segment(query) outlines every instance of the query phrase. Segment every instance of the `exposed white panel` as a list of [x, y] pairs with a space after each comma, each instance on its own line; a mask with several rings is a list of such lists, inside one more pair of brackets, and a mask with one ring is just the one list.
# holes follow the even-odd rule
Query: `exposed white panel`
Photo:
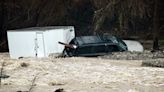
[[46, 56], [45, 53], [45, 48], [44, 37], [43, 32], [36, 32], [36, 45], [35, 43], [36, 47], [36, 56], [39, 57], [45, 57]]
[[55, 35], [56, 38], [59, 38], [54, 40], [56, 40], [57, 50], [56, 49], [57, 53], [62, 53], [63, 49], [64, 51], [64, 46], [63, 46], [57, 42], [61, 41], [59, 42], [65, 42], [64, 39], [65, 38], [63, 34], [64, 34], [64, 30], [63, 29], [58, 31], [57, 31]]
[[8, 42], [10, 54], [11, 58], [28, 57], [35, 57], [35, 35], [36, 37], [35, 32], [8, 32]]
[[69, 43], [75, 36], [74, 28], [70, 29], [56, 29], [47, 31], [43, 34], [46, 34], [44, 35], [45, 39], [45, 44], [46, 52], [47, 54], [45, 55], [47, 55], [51, 53], [62, 53], [63, 49], [64, 51], [64, 46], [58, 43], [60, 40], [60, 42]]
[[72, 28], [63, 30], [64, 32], [63, 31], [64, 35], [63, 33], [64, 37], [64, 42], [69, 43], [75, 36], [75, 32], [73, 26]]
[[62, 30], [64, 29], [54, 29], [56, 30], [51, 30], [47, 31], [43, 34], [46, 34], [44, 35], [45, 39], [45, 43], [46, 51], [47, 54], [54, 53], [61, 53], [61, 50], [62, 46], [58, 44], [58, 41], [63, 41], [63, 31]]
[[128, 47], [128, 51], [132, 51], [133, 53], [133, 51], [142, 52], [144, 51], [144, 49], [141, 43], [137, 41], [129, 40], [123, 40], [127, 46]]

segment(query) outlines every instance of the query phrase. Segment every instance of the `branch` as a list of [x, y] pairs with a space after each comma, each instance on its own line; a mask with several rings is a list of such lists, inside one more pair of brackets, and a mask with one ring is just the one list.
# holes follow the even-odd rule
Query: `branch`
[[34, 88], [37, 76], [36, 75], [32, 81], [32, 83], [28, 92], [32, 92], [33, 87]]
[[3, 68], [5, 63], [3, 61], [2, 63], [0, 73], [0, 86], [1, 88], [2, 80], [3, 72]]

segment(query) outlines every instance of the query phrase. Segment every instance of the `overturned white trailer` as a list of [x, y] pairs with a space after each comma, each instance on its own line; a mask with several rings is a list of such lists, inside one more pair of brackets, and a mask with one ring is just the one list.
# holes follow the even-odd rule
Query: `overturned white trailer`
[[75, 36], [75, 31], [73, 26], [51, 26], [49, 27], [35, 27], [22, 29], [14, 30], [8, 30], [7, 34], [8, 36], [8, 41], [10, 57], [16, 59], [20, 57], [47, 57], [50, 55], [48, 54], [54, 53], [59, 54], [57, 53], [62, 53], [64, 46], [57, 43], [60, 41], [65, 43], [69, 43]]

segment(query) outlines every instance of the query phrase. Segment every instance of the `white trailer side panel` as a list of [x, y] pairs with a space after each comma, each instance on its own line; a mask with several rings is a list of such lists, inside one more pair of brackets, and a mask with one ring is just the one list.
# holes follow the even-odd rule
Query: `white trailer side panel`
[[8, 38], [9, 50], [11, 58], [15, 58], [16, 59], [20, 57], [48, 57], [49, 55], [49, 54], [53, 53], [57, 54], [61, 54], [64, 49], [64, 46], [58, 43], [60, 40], [60, 42], [69, 43], [75, 36], [75, 34], [74, 27], [70, 26], [63, 26], [55, 27], [52, 26], [48, 27], [37, 27], [29, 28], [14, 30], [9, 30], [8, 33]]
[[73, 27], [72, 27], [69, 29], [62, 30], [65, 31], [63, 33], [64, 41], [65, 43], [69, 43], [74, 37], [75, 39], [75, 31]]
[[61, 48], [63, 47], [59, 46], [58, 41], [63, 41], [63, 37], [62, 33], [63, 35], [62, 31], [63, 33], [62, 29], [56, 29], [54, 30], [50, 30], [45, 32], [44, 34], [45, 46], [46, 52], [46, 56], [47, 56], [52, 53], [60, 53], [60, 48]]
[[16, 58], [14, 59], [21, 57], [35, 57], [35, 41], [36, 33], [34, 32], [23, 32], [9, 31], [8, 34], [8, 41], [10, 56], [12, 58]]
[[71, 28], [67, 29], [57, 29], [46, 31], [44, 34], [45, 46], [46, 52], [46, 56], [47, 56], [52, 53], [56, 53], [58, 54], [62, 53], [63, 49], [64, 51], [64, 46], [58, 43], [60, 40], [60, 42], [69, 43], [75, 36], [74, 28], [69, 29]]

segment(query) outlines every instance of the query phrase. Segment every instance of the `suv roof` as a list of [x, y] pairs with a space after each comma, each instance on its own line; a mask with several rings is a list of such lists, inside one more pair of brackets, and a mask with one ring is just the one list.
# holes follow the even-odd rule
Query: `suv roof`
[[78, 37], [74, 37], [76, 38], [74, 40], [73, 38], [74, 44], [81, 45], [92, 44], [105, 43], [118, 43], [117, 38], [114, 36], [82, 36]]

